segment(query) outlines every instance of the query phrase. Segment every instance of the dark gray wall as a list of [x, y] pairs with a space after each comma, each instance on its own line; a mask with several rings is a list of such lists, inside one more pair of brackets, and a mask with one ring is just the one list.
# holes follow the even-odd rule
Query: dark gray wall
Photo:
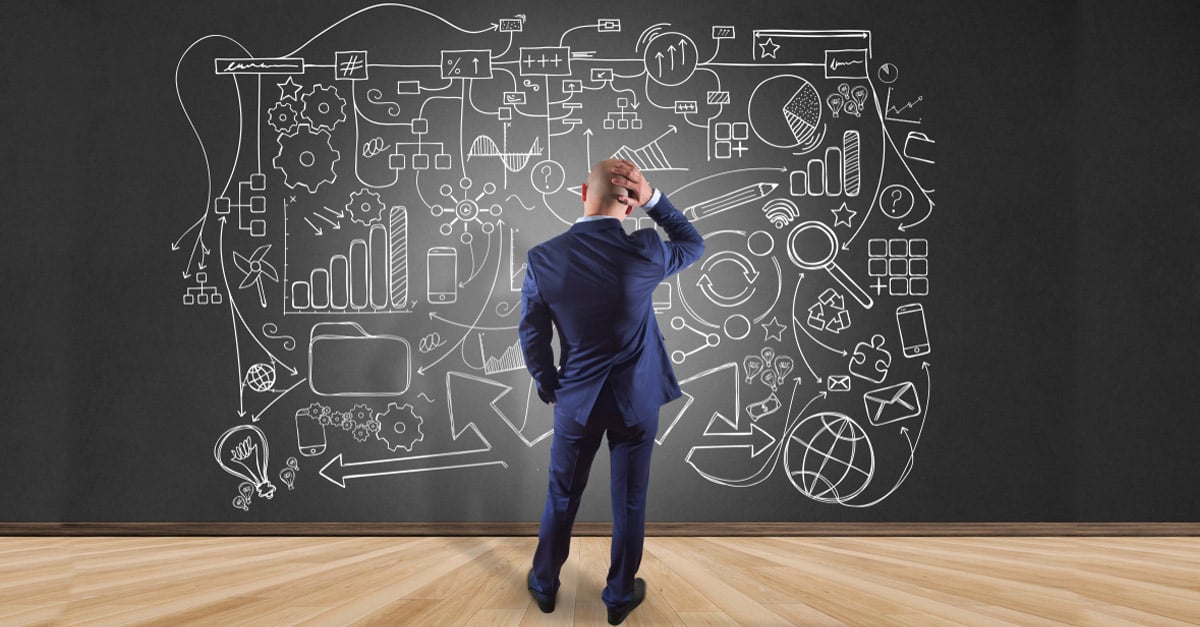
[[[467, 34], [412, 8], [378, 8], [334, 27], [302, 48], [301, 94], [332, 85], [346, 102], [344, 119], [293, 103], [300, 122], [331, 127], [328, 145], [283, 146], [297, 127], [272, 116], [285, 76], [239, 79], [213, 73], [216, 57], [281, 57], [359, 8], [318, 2], [70, 4], [8, 7], [0, 46], [4, 189], [5, 393], [2, 518], [9, 521], [535, 520], [544, 497], [550, 415], [534, 402], [526, 417], [528, 376], [485, 365], [516, 341], [518, 272], [525, 249], [565, 229], [580, 207], [573, 193], [591, 159], [652, 144], [674, 169], [646, 173], [681, 209], [754, 184], [777, 184], [766, 195], [696, 222], [710, 243], [706, 260], [671, 281], [671, 303], [658, 314], [669, 349], [691, 352], [675, 368], [689, 396], [663, 409], [649, 504], [652, 520], [1141, 521], [1197, 520], [1189, 479], [1197, 475], [1191, 373], [1197, 356], [1195, 227], [1197, 9], [1185, 3], [1126, 4], [825, 2], [591, 6], [585, 3], [421, 4], [462, 29], [479, 30], [521, 13], [526, 18], [506, 54], [506, 33]], [[404, 207], [408, 282], [371, 313], [300, 313], [290, 288], [371, 233], [365, 223], [391, 224], [392, 207]], [[247, 512], [233, 506], [240, 482], [217, 466], [212, 448], [226, 429], [256, 425], [269, 444], [274, 499], [251, 496]], [[330, 423], [319, 455], [298, 451], [296, 421], [309, 407], [376, 418], [384, 425], [407, 404], [421, 417], [422, 437], [404, 448]], [[772, 59], [754, 30], [869, 30], [869, 78], [829, 78], [823, 66], [784, 66], [835, 46], [784, 33]], [[870, 240], [918, 240], [928, 245], [928, 295], [871, 289]], [[794, 196], [794, 172], [842, 143], [846, 130], [861, 139], [861, 193]], [[817, 240], [788, 235], [808, 220], [826, 223], [846, 245], [835, 262], [873, 297], [868, 309], [825, 270], [802, 270], [791, 257]], [[517, 71], [520, 47], [559, 45], [596, 53], [574, 60], [571, 75], [545, 78]], [[386, 67], [390, 64], [440, 65], [442, 51], [473, 49], [497, 56], [492, 78], [442, 78], [443, 69]], [[806, 82], [820, 95], [822, 137], [810, 153], [803, 125], [794, 136], [781, 109]], [[411, 121], [429, 96], [425, 142], [442, 142], [451, 167], [413, 173]], [[713, 25], [733, 26], [711, 63], [693, 74], [671, 72], [668, 32], [686, 36], [701, 60], [714, 55]], [[895, 310], [918, 302], [926, 315], [931, 351], [904, 357]], [[867, 396], [901, 392], [907, 382], [921, 409], [909, 417], [873, 425]], [[765, 347], [792, 361], [773, 391], [780, 408], [755, 419], [772, 383], [746, 370]], [[892, 361], [878, 384], [854, 375], [850, 356], [879, 333]], [[256, 172], [265, 173], [264, 214], [218, 205]], [[580, 519], [606, 519], [607, 454], [600, 452]], [[844, 329], [808, 325], [809, 308], [834, 289], [852, 323]], [[706, 125], [747, 123], [746, 152], [722, 159]], [[358, 83], [331, 75], [335, 50], [368, 51], [369, 76]], [[603, 128], [619, 97], [636, 98], [641, 130]], [[895, 220], [878, 203], [892, 183], [914, 192], [914, 210]], [[868, 89], [861, 117], [826, 100], [843, 83]], [[332, 182], [298, 163], [305, 150], [337, 150]], [[279, 277], [239, 289], [256, 249]], [[540, 156], [504, 162], [475, 138], [485, 135], [510, 153], [524, 152], [537, 137]], [[183, 304], [201, 271], [221, 304]], [[466, 226], [429, 208], [444, 203], [442, 184], [465, 208]], [[261, 393], [245, 385], [255, 363], [269, 364], [276, 380]], [[524, 92], [507, 128], [497, 116], [507, 91]], [[352, 218], [366, 188], [378, 194], [382, 210]], [[440, 251], [456, 259], [453, 291], [439, 275]], [[398, 394], [326, 396], [362, 384]], [[299, 460], [293, 491], [278, 476], [290, 456]], [[668, 109], [677, 100], [697, 100], [697, 112], [685, 116]], [[652, 58], [661, 47], [667, 66], [600, 59]], [[366, 158], [362, 145], [379, 136], [388, 152]], [[339, 454], [348, 473], [387, 473], [337, 482]], [[387, 153], [407, 151], [405, 169], [388, 168]], [[708, 91], [728, 91], [730, 105], [707, 105]], [[568, 99], [561, 80], [579, 79], [585, 91]], [[836, 375], [850, 375], [850, 392], [828, 391]], [[599, 33], [600, 18], [620, 18], [620, 32]], [[402, 95], [397, 81], [417, 81], [426, 92]], [[435, 332], [447, 343], [426, 353], [420, 343]], [[612, 86], [590, 74], [596, 67], [616, 70]], [[923, 155], [910, 130], [934, 139]], [[879, 120], [890, 87], [895, 112]], [[839, 312], [826, 301], [824, 325]]]

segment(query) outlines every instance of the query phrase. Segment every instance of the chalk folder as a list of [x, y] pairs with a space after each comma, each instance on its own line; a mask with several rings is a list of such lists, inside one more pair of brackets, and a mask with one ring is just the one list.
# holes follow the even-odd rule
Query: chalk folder
[[313, 393], [323, 396], [397, 396], [407, 392], [411, 379], [411, 350], [409, 342], [401, 337], [389, 335], [372, 335], [354, 322], [323, 322], [314, 325], [310, 334], [309, 351], [309, 386]]

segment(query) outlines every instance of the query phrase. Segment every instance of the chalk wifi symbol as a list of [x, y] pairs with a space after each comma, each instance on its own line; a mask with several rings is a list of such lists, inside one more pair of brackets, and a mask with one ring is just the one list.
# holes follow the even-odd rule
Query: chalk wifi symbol
[[801, 214], [798, 208], [792, 201], [786, 199], [774, 199], [764, 205], [762, 209], [768, 219], [776, 229], [781, 229], [789, 224]]

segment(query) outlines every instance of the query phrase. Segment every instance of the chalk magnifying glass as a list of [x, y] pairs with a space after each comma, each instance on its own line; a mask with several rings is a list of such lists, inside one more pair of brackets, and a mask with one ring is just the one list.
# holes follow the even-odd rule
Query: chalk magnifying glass
[[839, 244], [836, 234], [830, 226], [818, 221], [809, 221], [798, 224], [789, 234], [787, 241], [787, 251], [790, 261], [802, 269], [813, 271], [824, 270], [845, 289], [865, 308], [870, 309], [873, 305], [873, 301], [869, 294], [852, 279], [835, 261], [839, 249]]

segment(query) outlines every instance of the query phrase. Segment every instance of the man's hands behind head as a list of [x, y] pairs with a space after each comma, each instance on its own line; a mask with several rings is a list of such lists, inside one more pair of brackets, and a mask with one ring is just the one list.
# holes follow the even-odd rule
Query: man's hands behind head
[[639, 169], [632, 163], [626, 160], [620, 160], [612, 166], [610, 170], [612, 174], [611, 182], [615, 185], [628, 190], [628, 195], [622, 196], [619, 192], [614, 195], [615, 199], [630, 207], [638, 207], [648, 202], [653, 194], [653, 190]]

